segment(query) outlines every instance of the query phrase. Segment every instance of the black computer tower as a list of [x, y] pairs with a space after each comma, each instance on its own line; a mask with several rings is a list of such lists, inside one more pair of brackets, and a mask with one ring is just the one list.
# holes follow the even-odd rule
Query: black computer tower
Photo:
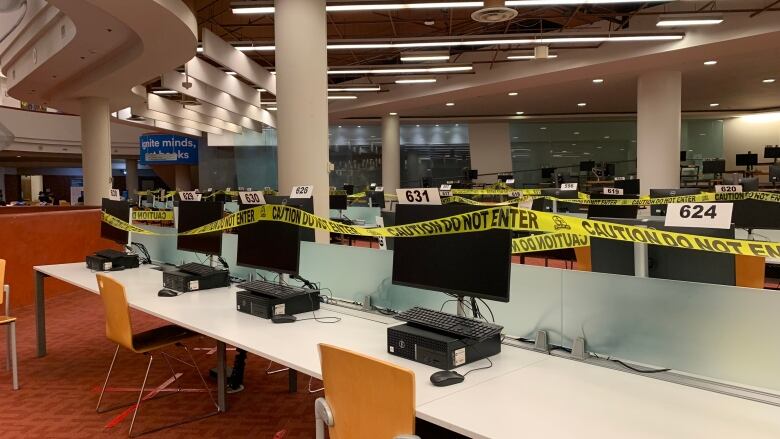
[[318, 310], [320, 307], [319, 291], [315, 290], [283, 299], [271, 297], [265, 295], [253, 293], [249, 291], [240, 290], [236, 292], [237, 302], [237, 310], [248, 314], [267, 319], [271, 318], [278, 315], [291, 315]]
[[203, 275], [198, 275], [185, 272], [178, 270], [172, 270], [163, 272], [163, 287], [182, 292], [186, 292], [226, 287], [230, 284], [228, 270], [223, 270], [217, 271], [211, 274]]
[[387, 344], [389, 353], [438, 368], [448, 370], [498, 354], [501, 350], [501, 335], [497, 334], [482, 341], [465, 338], [458, 338], [407, 324], [402, 324], [388, 328]]

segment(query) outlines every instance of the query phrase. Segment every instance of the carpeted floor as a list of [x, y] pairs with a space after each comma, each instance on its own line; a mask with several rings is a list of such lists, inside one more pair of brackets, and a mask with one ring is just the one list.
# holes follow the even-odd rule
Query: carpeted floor
[[[42, 358], [35, 357], [35, 324], [32, 306], [18, 309], [11, 313], [18, 318], [17, 328], [20, 390], [11, 391], [10, 373], [0, 364], [0, 434], [5, 438], [25, 437], [52, 438], [127, 437], [130, 416], [116, 422], [124, 407], [101, 415], [95, 412], [98, 393], [114, 351], [114, 346], [105, 337], [102, 303], [97, 295], [81, 291], [47, 300], [47, 331], [48, 355]], [[146, 437], [198, 437], [207, 438], [244, 437], [276, 439], [314, 438], [313, 401], [323, 393], [309, 394], [306, 389], [309, 378], [299, 373], [299, 393], [289, 394], [287, 373], [266, 375], [267, 360], [250, 355], [247, 365], [244, 392], [228, 396], [228, 412], [149, 435]], [[167, 396], [142, 403], [134, 431], [143, 431], [194, 415], [205, 413], [213, 408], [205, 393], [163, 393]], [[144, 356], [121, 350], [108, 387], [139, 388], [148, 359]], [[191, 339], [188, 344], [196, 348], [195, 357], [211, 388], [216, 384], [208, 378], [208, 369], [216, 365], [216, 356], [208, 351], [216, 345], [212, 339], [201, 337]], [[172, 373], [160, 355], [155, 357], [147, 387], [157, 387], [170, 377]], [[132, 313], [135, 332], [165, 324], [160, 320], [139, 312]], [[137, 392], [108, 392], [103, 405], [108, 407], [124, 402], [136, 401]], [[189, 367], [172, 362], [176, 372], [181, 372], [183, 387], [194, 388], [200, 383]], [[0, 344], [0, 359], [6, 359], [5, 339]], [[113, 421], [118, 423], [109, 429], [105, 427]], [[235, 352], [229, 351], [230, 365]], [[170, 353], [184, 353], [174, 348]]]

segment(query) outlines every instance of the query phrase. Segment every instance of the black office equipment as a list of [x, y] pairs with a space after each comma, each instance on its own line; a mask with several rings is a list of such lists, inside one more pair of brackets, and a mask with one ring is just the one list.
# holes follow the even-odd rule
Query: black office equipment
[[626, 179], [624, 180], [614, 180], [614, 187], [616, 188], [623, 189], [625, 195], [639, 195], [640, 191], [640, 179]]
[[738, 184], [742, 185], [743, 192], [751, 192], [759, 190], [759, 181], [757, 177], [748, 177], [746, 178], [740, 178]]
[[541, 178], [544, 179], [548, 179], [552, 178], [556, 168], [542, 168], [541, 173]]
[[168, 289], [181, 292], [187, 292], [226, 287], [230, 285], [229, 274], [229, 270], [218, 269], [195, 263], [190, 263], [179, 266], [176, 270], [163, 271], [163, 286]]
[[367, 192], [367, 198], [371, 207], [377, 207], [384, 208], [385, 204], [385, 196], [384, 191], [376, 191], [372, 190]]
[[[221, 219], [223, 214], [223, 203], [212, 201], [180, 201], [178, 209], [178, 224], [177, 231], [180, 232], [188, 231]], [[191, 235], [179, 235], [177, 238], [177, 249], [212, 255], [218, 255], [221, 253], [222, 241], [222, 232], [214, 232], [205, 234]]]
[[[461, 296], [470, 296], [505, 302], [509, 302], [509, 289], [511, 242], [511, 231], [494, 229], [481, 232], [426, 237], [404, 238], [395, 238], [392, 281], [396, 284], [444, 292]], [[462, 214], [472, 213], [474, 218], [479, 215], [478, 211], [486, 208], [481, 206], [448, 204], [439, 206], [399, 205], [396, 212], [396, 226]], [[465, 255], [479, 255], [479, 258], [469, 258]]]
[[256, 280], [237, 285], [241, 290], [237, 291], [237, 309], [242, 312], [266, 319], [284, 315], [291, 315], [318, 310], [320, 306], [319, 290], [302, 288], [260, 280]]
[[680, 162], [684, 162], [687, 161], [687, 151], [683, 150], [681, 151], [680, 152]]
[[[300, 245], [302, 228], [295, 225], [273, 221], [259, 221], [254, 223], [245, 225], [237, 229], [238, 238], [236, 259], [237, 265], [251, 268], [268, 270], [280, 273], [298, 275], [300, 252]], [[239, 209], [244, 210], [253, 208], [255, 206], [242, 204]]]
[[[266, 195], [265, 200], [267, 204], [282, 205], [287, 205], [296, 207], [308, 213], [313, 214], [314, 212], [313, 201], [313, 197], [305, 198], [291, 198], [287, 196], [270, 195]], [[307, 228], [300, 228], [300, 237], [301, 241], [314, 242], [315, 240], [315, 233], [313, 229]]]
[[173, 297], [177, 296], [182, 293], [173, 290], [167, 289], [162, 289], [158, 291], [158, 296], [161, 297]]
[[442, 369], [451, 369], [498, 354], [501, 349], [501, 335], [497, 334], [482, 340], [478, 340], [454, 336], [447, 333], [407, 323], [400, 325], [388, 327], [387, 334], [388, 353]]
[[467, 180], [474, 180], [478, 179], [478, 170], [474, 169], [467, 169], [464, 175]]
[[[117, 270], [127, 268], [135, 268], [139, 266], [139, 256], [132, 254], [128, 254], [124, 252], [111, 249], [104, 249], [87, 256], [85, 260], [87, 266], [90, 270], [99, 271], [104, 271]], [[130, 209], [128, 201], [111, 200], [103, 197], [101, 204], [101, 210], [106, 213], [126, 222], [130, 223]], [[114, 227], [104, 222], [101, 222], [101, 237], [115, 242], [123, 246], [128, 243], [128, 232]]]
[[354, 193], [354, 185], [352, 184], [344, 184], [342, 188], [347, 194], [348, 195], [353, 195]]
[[[561, 199], [578, 199], [578, 191], [574, 190], [564, 190], [556, 188], [544, 188], [540, 190], [542, 196], [550, 196]], [[538, 198], [533, 200], [532, 205], [532, 210], [548, 212], [553, 212], [553, 201], [545, 198]], [[558, 212], [574, 212], [580, 210], [577, 204], [561, 202], [559, 201], [556, 206]]]
[[[638, 206], [634, 205], [589, 205], [587, 217], [590, 218], [598, 217], [613, 218], [636, 218], [638, 213]], [[597, 192], [591, 192], [591, 199], [637, 199], [637, 195], [630, 195], [626, 194], [622, 195], [609, 195]]]
[[613, 163], [608, 163], [605, 165], [604, 172], [604, 177], [613, 177], [615, 174], [615, 166], [617, 166]]
[[271, 319], [272, 323], [278, 324], [291, 323], [295, 322], [297, 319], [295, 315], [287, 315], [284, 314], [280, 315], [274, 315]]
[[580, 164], [580, 171], [589, 173], [595, 166], [595, 161], [581, 161]]
[[348, 205], [347, 200], [348, 202], [347, 194], [329, 194], [329, 208], [336, 210], [346, 210]]
[[96, 271], [114, 271], [127, 268], [137, 268], [139, 265], [139, 257], [134, 254], [128, 254], [120, 251], [109, 249], [104, 249], [86, 257], [86, 264], [88, 269]]
[[[112, 200], [103, 197], [101, 204], [101, 210], [106, 213], [125, 222], [130, 222], [130, 209], [128, 201]], [[105, 222], [101, 222], [101, 226], [100, 230], [102, 238], [113, 241], [121, 245], [126, 245], [128, 242], [128, 232], [117, 228], [110, 225]]]
[[780, 158], [780, 148], [776, 145], [774, 146], [768, 145], [765, 147], [764, 154], [763, 158], [770, 158], [775, 159]]
[[[384, 226], [388, 227], [396, 225], [395, 212], [386, 211], [382, 210], [380, 214], [383, 221]], [[385, 238], [386, 245], [388, 250], [394, 250], [394, 242], [395, 242], [394, 238], [386, 237]]]
[[445, 370], [447, 371], [442, 371], [436, 372], [430, 376], [430, 380], [433, 385], [437, 387], [443, 387], [463, 382], [465, 378], [464, 376], [455, 371]]
[[736, 166], [745, 166], [749, 168], [753, 166], [758, 164], [758, 154], [747, 152], [749, 153], [743, 154], [736, 154]]
[[721, 174], [725, 173], [725, 160], [720, 159], [718, 160], [707, 160], [703, 161], [702, 166], [702, 174]]
[[734, 203], [732, 221], [736, 227], [750, 230], [755, 229], [771, 229], [776, 230], [780, 229], [780, 203], [761, 201], [753, 199], [742, 200]]
[[[701, 193], [701, 190], [697, 188], [680, 188], [678, 189], [650, 189], [650, 198], [661, 198], [679, 196], [697, 195]], [[651, 216], [665, 216], [667, 211], [667, 204], [662, 205], [658, 204], [656, 205], [651, 205]]]
[[770, 165], [769, 168], [769, 181], [773, 183], [773, 185], [778, 182], [780, 182], [780, 165]]
[[484, 321], [433, 310], [421, 307], [415, 307], [394, 316], [395, 319], [417, 326], [449, 334], [453, 336], [482, 340], [486, 339], [500, 333], [503, 328], [502, 326]]

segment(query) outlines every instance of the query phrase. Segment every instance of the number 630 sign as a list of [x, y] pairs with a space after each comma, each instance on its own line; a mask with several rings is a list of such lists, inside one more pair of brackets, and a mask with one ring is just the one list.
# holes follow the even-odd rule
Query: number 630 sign
[[440, 205], [441, 201], [438, 188], [410, 188], [408, 189], [397, 189], [398, 203], [401, 204], [412, 204], [435, 205]]

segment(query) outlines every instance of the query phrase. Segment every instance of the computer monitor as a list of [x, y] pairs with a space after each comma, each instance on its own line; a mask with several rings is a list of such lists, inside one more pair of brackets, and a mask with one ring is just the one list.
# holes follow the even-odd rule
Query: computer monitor
[[[223, 214], [223, 203], [214, 201], [180, 201], [178, 207], [178, 221], [177, 232], [183, 232], [188, 231], [221, 219]], [[222, 243], [222, 232], [213, 232], [211, 233], [192, 235], [179, 235], [177, 238], [177, 249], [211, 255], [220, 255]]]
[[753, 166], [758, 164], [758, 154], [749, 153], [745, 154], [736, 154], [736, 166]]
[[474, 169], [467, 169], [465, 173], [465, 176], [467, 180], [474, 180], [478, 179], [478, 170]]
[[[281, 222], [271, 221], [259, 221], [254, 223], [245, 225], [237, 229], [238, 237], [236, 263], [240, 266], [266, 270], [281, 273], [297, 275], [299, 270], [301, 232], [298, 226]], [[249, 209], [256, 206], [241, 204], [240, 210]]]
[[748, 178], [740, 178], [738, 184], [742, 185], [743, 192], [750, 192], [759, 190], [759, 181], [757, 177], [750, 177]]
[[721, 181], [723, 185], [735, 185], [739, 184], [740, 177], [739, 174], [731, 173], [723, 173]]
[[[504, 302], [509, 302], [509, 290], [511, 255], [511, 231], [494, 229], [481, 232], [408, 238], [394, 238], [393, 270], [392, 279], [393, 284], [438, 291], [460, 296], [468, 296]], [[448, 204], [439, 206], [398, 205], [396, 213], [396, 225], [407, 224], [478, 211], [486, 208], [481, 206]]]
[[780, 147], [776, 146], [767, 145], [765, 148], [764, 153], [764, 158], [771, 158], [773, 159], [780, 158]]
[[614, 180], [614, 187], [616, 188], [623, 189], [625, 195], [638, 195], [640, 192], [640, 179], [627, 179], [625, 180]]
[[542, 168], [542, 179], [549, 179], [553, 177], [556, 168]]
[[604, 176], [607, 177], [616, 175], [615, 174], [615, 166], [617, 166], [613, 163], [607, 163], [605, 166]]
[[683, 150], [681, 151], [680, 152], [680, 162], [684, 162], [687, 161], [687, 151]]
[[769, 181], [773, 183], [777, 183], [780, 182], [780, 165], [770, 165], [769, 168]]
[[[544, 188], [540, 190], [540, 194], [544, 196], [550, 196], [562, 199], [578, 199], [578, 191], [574, 190], [562, 190], [558, 188]], [[532, 210], [551, 212], [553, 211], [553, 201], [548, 199], [541, 198], [533, 199]], [[558, 212], [573, 212], [579, 209], [577, 204], [558, 202], [556, 207]]]
[[[286, 205], [294, 206], [308, 213], [312, 214], [314, 213], [313, 198], [290, 198], [289, 196], [267, 195], [264, 197], [267, 204]], [[314, 242], [315, 240], [315, 233], [314, 229], [301, 227], [300, 230], [301, 241]]]
[[506, 183], [506, 181], [514, 178], [512, 173], [508, 173], [506, 174], [499, 174], [497, 178], [499, 182], [500, 181]]
[[[101, 210], [106, 213], [126, 222], [130, 223], [130, 209], [128, 201], [112, 200], [103, 197], [101, 205]], [[128, 242], [128, 232], [114, 227], [104, 222], [101, 222], [101, 237], [105, 239], [110, 240], [122, 245], [126, 245]]]
[[384, 208], [385, 204], [385, 196], [384, 191], [367, 191], [367, 199], [369, 200], [372, 207], [377, 207]]
[[330, 209], [339, 210], [347, 210], [347, 194], [329, 194], [329, 203]]
[[725, 160], [720, 159], [716, 160], [706, 160], [702, 162], [702, 174], [721, 174], [725, 173], [726, 166], [725, 165]]
[[737, 228], [750, 229], [771, 229], [776, 230], [780, 229], [780, 203], [762, 201], [751, 199], [739, 201], [733, 203], [732, 221]]
[[[677, 189], [650, 189], [650, 198], [661, 198], [678, 196], [695, 195], [700, 194], [701, 190], [697, 188], [679, 188]], [[667, 211], [667, 204], [661, 205], [651, 205], [651, 216], [665, 216]]]
[[595, 161], [581, 161], [580, 164], [580, 171], [583, 172], [590, 172], [595, 166]]
[[[638, 206], [634, 205], [624, 205], [620, 206], [610, 205], [590, 205], [589, 204], [587, 218], [636, 218], [638, 213]], [[593, 192], [591, 195], [591, 199], [637, 199], [637, 195], [609, 195], [597, 192]]]
[[354, 193], [354, 185], [352, 184], [345, 184], [343, 185], [343, 189], [347, 194], [348, 195], [353, 195]]

